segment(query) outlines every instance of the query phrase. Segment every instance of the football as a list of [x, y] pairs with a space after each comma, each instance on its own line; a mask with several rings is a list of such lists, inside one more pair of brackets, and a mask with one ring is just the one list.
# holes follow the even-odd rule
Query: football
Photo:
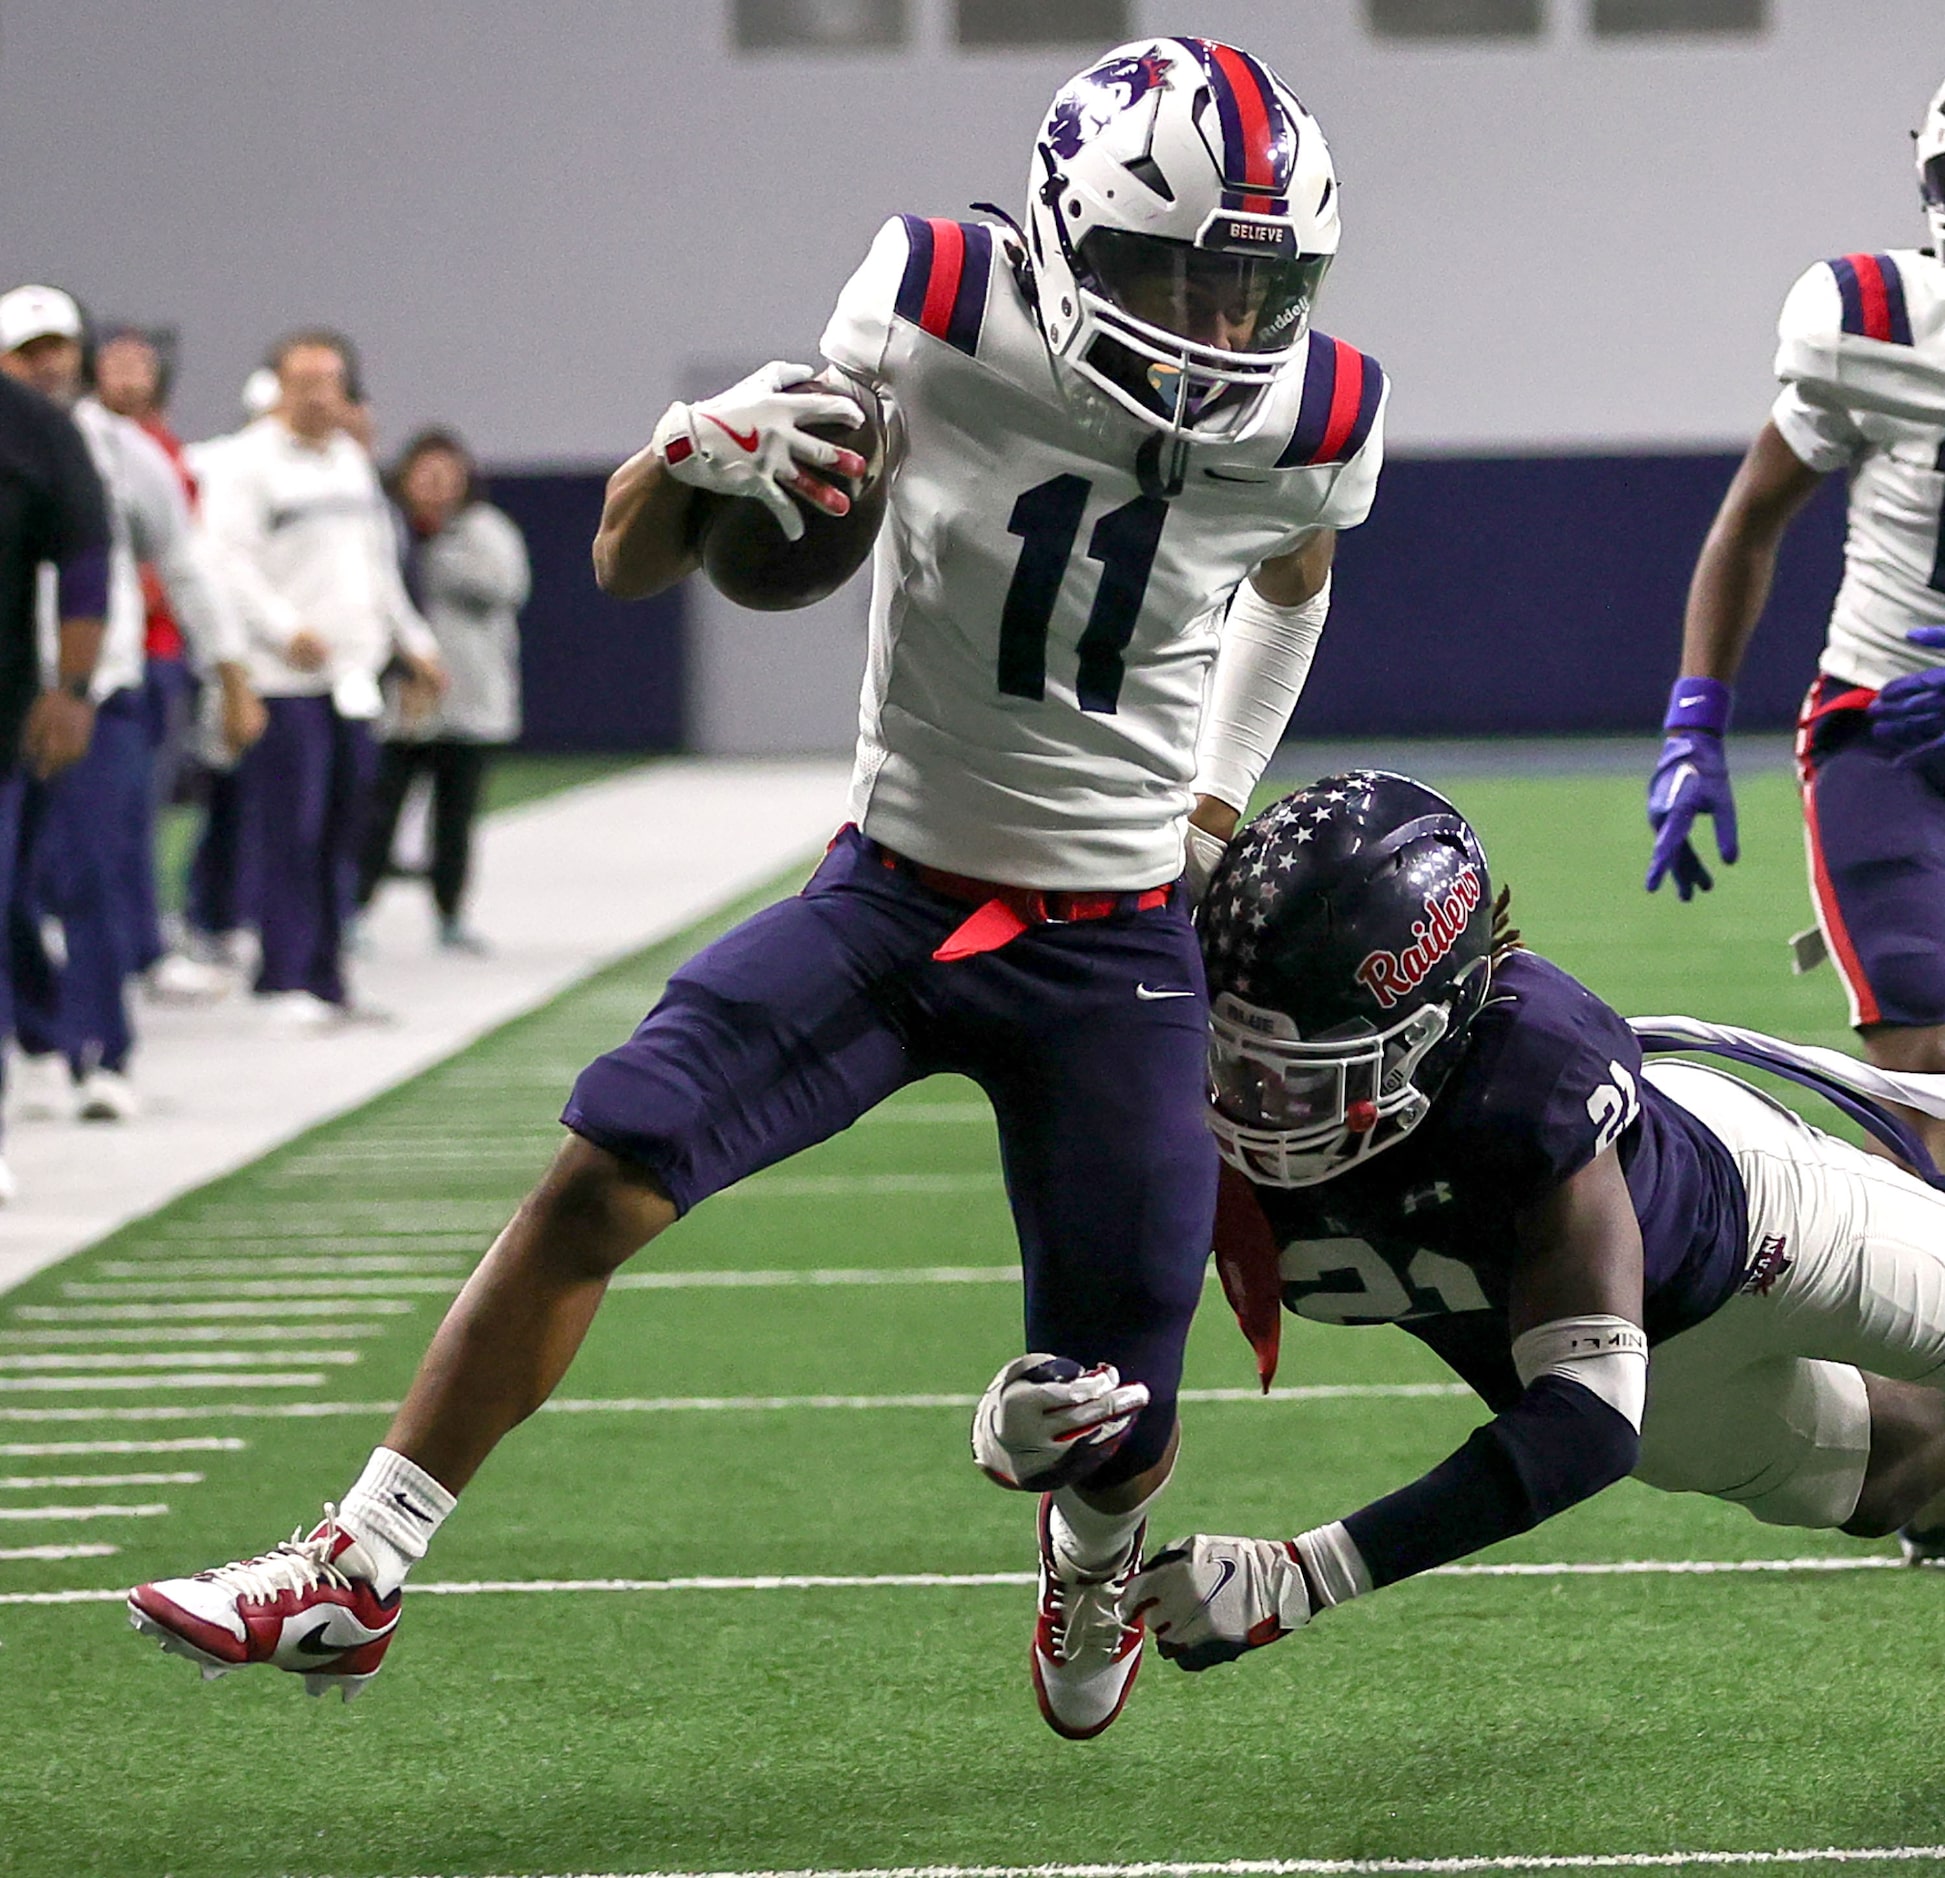
[[[817, 471], [850, 495], [851, 507], [844, 516], [834, 516], [792, 494], [807, 526], [800, 540], [789, 541], [769, 510], [755, 499], [698, 493], [697, 547], [704, 572], [718, 591], [738, 605], [763, 612], [805, 607], [833, 593], [857, 571], [869, 554], [883, 518], [889, 475], [895, 460], [896, 421], [886, 401], [867, 384], [848, 378], [838, 388], [855, 398], [866, 418], [860, 427], [830, 421], [806, 426], [810, 433], [853, 450], [866, 460], [866, 472], [860, 479]], [[788, 389], [832, 389], [814, 381]]]

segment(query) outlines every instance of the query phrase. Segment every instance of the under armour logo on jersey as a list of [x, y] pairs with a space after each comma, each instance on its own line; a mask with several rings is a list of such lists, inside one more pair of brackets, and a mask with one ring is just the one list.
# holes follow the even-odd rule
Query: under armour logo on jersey
[[1453, 1192], [1450, 1183], [1441, 1178], [1406, 1192], [1402, 1197], [1400, 1204], [1404, 1214], [1411, 1215], [1428, 1208], [1445, 1206], [1453, 1202]]

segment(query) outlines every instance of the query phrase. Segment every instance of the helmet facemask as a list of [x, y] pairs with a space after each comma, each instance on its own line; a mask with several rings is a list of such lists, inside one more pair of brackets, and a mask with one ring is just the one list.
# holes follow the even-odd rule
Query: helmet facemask
[[1945, 262], [1945, 86], [1941, 86], [1930, 102], [1921, 129], [1914, 134], [1916, 166], [1921, 199], [1931, 239], [1931, 250], [1935, 258]]
[[[1214, 1002], [1210, 1051], [1211, 1124], [1222, 1158], [1255, 1183], [1283, 1188], [1307, 1187], [1329, 1180], [1403, 1140], [1422, 1122], [1449, 1066], [1428, 1062], [1452, 1028], [1451, 1009], [1467, 1002], [1469, 972], [1454, 988], [1453, 1000], [1423, 1004], [1383, 1031], [1363, 1021], [1338, 1027], [1345, 1035], [1302, 1040], [1288, 1016], [1223, 993]], [[1490, 962], [1481, 959], [1471, 970], [1488, 971]]]

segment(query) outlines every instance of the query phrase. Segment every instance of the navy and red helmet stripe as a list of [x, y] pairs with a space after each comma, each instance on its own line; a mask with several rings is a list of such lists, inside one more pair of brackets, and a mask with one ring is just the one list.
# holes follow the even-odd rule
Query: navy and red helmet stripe
[[1374, 424], [1385, 380], [1379, 362], [1342, 341], [1314, 329], [1310, 336], [1298, 419], [1290, 438], [1275, 465], [1279, 468], [1310, 467], [1347, 461], [1362, 448]]
[[989, 225], [909, 215], [902, 216], [910, 248], [895, 304], [895, 313], [970, 356], [976, 351], [986, 305], [993, 250], [992, 230]]
[[1297, 153], [1299, 130], [1267, 70], [1248, 53], [1217, 41], [1188, 40], [1209, 79], [1223, 138], [1224, 208], [1281, 215], [1288, 212], [1287, 194]]
[[1848, 334], [1909, 346], [1913, 341], [1903, 282], [1895, 261], [1887, 254], [1858, 254], [1836, 258], [1827, 263], [1836, 279], [1842, 307], [1842, 330]]

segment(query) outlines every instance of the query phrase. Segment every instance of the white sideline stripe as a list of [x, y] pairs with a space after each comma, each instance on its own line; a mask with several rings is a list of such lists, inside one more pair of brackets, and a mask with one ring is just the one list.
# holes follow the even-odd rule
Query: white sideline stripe
[[130, 1391], [272, 1387], [316, 1387], [327, 1381], [323, 1371], [289, 1371], [251, 1374], [215, 1374], [199, 1372], [166, 1374], [101, 1374], [12, 1377], [0, 1376], [0, 1392], [9, 1393], [89, 1390]]
[[581, 1878], [1326, 1878], [1418, 1874], [1762, 1867], [1838, 1864], [1906, 1863], [1945, 1857], [1945, 1845], [1581, 1855], [1512, 1855], [1428, 1858], [1230, 1860], [1226, 1861], [1077, 1864], [1042, 1864], [1030, 1866], [937, 1866], [863, 1869], [809, 1868], [793, 1871], [581, 1874]]
[[[343, 1297], [314, 1299], [289, 1299], [279, 1304], [16, 1304], [13, 1315], [40, 1324], [178, 1324], [209, 1318], [289, 1318], [295, 1316], [367, 1316], [393, 1318], [415, 1308], [401, 1299]], [[370, 1324], [359, 1335], [368, 1337], [386, 1326]], [[236, 1336], [261, 1336], [261, 1332], [239, 1332]], [[319, 1337], [324, 1332], [306, 1332]]]
[[49, 1545], [5, 1548], [0, 1546], [0, 1561], [57, 1561], [71, 1559], [108, 1557], [118, 1555], [120, 1547], [109, 1544], [81, 1544], [63, 1545]]
[[0, 1476], [0, 1491], [38, 1491], [138, 1486], [185, 1485], [201, 1484], [206, 1478], [202, 1472], [132, 1472], [117, 1474], [49, 1475], [33, 1476]]
[[407, 1301], [382, 1298], [327, 1297], [268, 1304], [253, 1302], [208, 1302], [189, 1304], [128, 1304], [13, 1307], [12, 1316], [26, 1321], [74, 1323], [128, 1322], [173, 1323], [200, 1320], [264, 1319], [269, 1317], [351, 1315], [389, 1316], [409, 1313], [416, 1307]]
[[[543, 1404], [543, 1413], [660, 1413], [817, 1410], [968, 1409], [979, 1399], [971, 1393], [915, 1393], [877, 1396], [809, 1395], [755, 1397], [556, 1398]], [[391, 1415], [401, 1406], [397, 1401], [315, 1402], [292, 1403], [175, 1405], [135, 1408], [0, 1409], [0, 1422], [66, 1420], [174, 1420], [216, 1417], [295, 1419]], [[1321, 1384], [1273, 1388], [1266, 1397], [1256, 1388], [1217, 1388], [1183, 1391], [1180, 1399], [1192, 1403], [1293, 1402], [1469, 1396], [1466, 1384], [1416, 1383], [1412, 1384]]]
[[[409, 1593], [426, 1596], [522, 1594], [719, 1592], [797, 1590], [1024, 1588], [1036, 1584], [1036, 1574], [1025, 1572], [911, 1573], [864, 1575], [809, 1574], [628, 1579], [459, 1581], [407, 1584]], [[1652, 1575], [1678, 1576], [1792, 1572], [1911, 1571], [1901, 1559], [1879, 1555], [1736, 1561], [1616, 1561], [1439, 1567], [1424, 1576], [1489, 1577]], [[0, 1595], [0, 1605], [111, 1602], [126, 1597], [124, 1589], [80, 1589]]]
[[103, 1454], [127, 1455], [196, 1452], [235, 1452], [247, 1449], [250, 1443], [239, 1437], [201, 1436], [158, 1440], [115, 1440], [0, 1443], [0, 1458], [45, 1458]]
[[351, 1236], [319, 1236], [315, 1228], [300, 1227], [275, 1236], [181, 1235], [129, 1255], [147, 1269], [159, 1263], [173, 1266], [191, 1251], [224, 1256], [227, 1265], [247, 1262], [246, 1255], [257, 1247], [277, 1252], [289, 1252], [299, 1245], [309, 1254], [425, 1254], [479, 1252], [489, 1240], [491, 1233], [450, 1231]]
[[78, 1353], [0, 1353], [0, 1369], [42, 1372], [118, 1368], [132, 1371], [146, 1369], [221, 1369], [265, 1365], [311, 1363], [342, 1367], [357, 1364], [361, 1353], [353, 1350], [322, 1349], [298, 1351], [279, 1350], [160, 1352], [115, 1351]]
[[54, 1504], [19, 1508], [0, 1508], [0, 1520], [68, 1523], [110, 1518], [145, 1518], [166, 1516], [171, 1509], [164, 1503], [143, 1503], [134, 1505], [101, 1504], [81, 1505]]
[[396, 1255], [196, 1259], [181, 1258], [102, 1261], [91, 1268], [98, 1276], [138, 1280], [153, 1277], [159, 1268], [176, 1278], [223, 1278], [252, 1275], [260, 1277], [317, 1277], [333, 1275], [426, 1274], [468, 1269], [475, 1261], [452, 1255]]
[[[302, 1324], [254, 1323], [203, 1325], [172, 1324], [153, 1328], [104, 1326], [0, 1331], [0, 1346], [98, 1344], [126, 1345], [251, 1342], [256, 1343], [313, 1338], [366, 1338], [381, 1334], [384, 1325], [325, 1323]], [[254, 1352], [249, 1360], [272, 1360]], [[309, 1351], [299, 1360], [311, 1360]]]

